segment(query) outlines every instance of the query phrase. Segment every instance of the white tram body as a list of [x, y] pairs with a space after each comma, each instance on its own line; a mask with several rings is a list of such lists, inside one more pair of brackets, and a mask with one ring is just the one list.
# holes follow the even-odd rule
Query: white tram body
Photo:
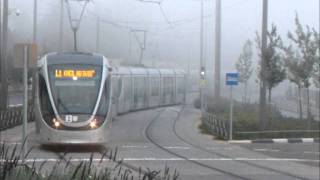
[[110, 132], [112, 117], [127, 112], [156, 107], [184, 103], [186, 94], [186, 76], [184, 70], [140, 68], [116, 67], [111, 67], [108, 61], [104, 56], [96, 54], [75, 52], [71, 53], [54, 53], [48, 54], [39, 60], [38, 65], [38, 72], [36, 78], [36, 96], [35, 100], [36, 130], [38, 141], [42, 144], [105, 144], [110, 136]]

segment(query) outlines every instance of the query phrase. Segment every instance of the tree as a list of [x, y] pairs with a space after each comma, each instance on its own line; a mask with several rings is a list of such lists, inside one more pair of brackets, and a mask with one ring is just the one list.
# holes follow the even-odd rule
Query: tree
[[248, 82], [252, 74], [252, 54], [253, 56], [252, 47], [252, 42], [249, 40], [247, 40], [243, 47], [242, 52], [239, 57], [238, 60], [235, 65], [237, 70], [239, 73], [239, 82], [244, 84], [244, 95], [243, 100], [245, 103], [248, 102], [247, 94]]
[[[261, 38], [259, 36], [257, 32], [257, 34], [256, 41], [259, 52], [264, 52], [262, 53], [264, 54], [260, 55], [261, 59], [263, 55], [266, 60], [265, 67], [265, 71], [261, 73], [261, 62], [260, 60], [260, 65], [258, 68], [258, 78], [260, 81], [264, 80], [267, 88], [268, 90], [268, 101], [269, 107], [268, 109], [269, 113], [267, 114], [271, 115], [271, 107], [272, 93], [272, 89], [278, 85], [280, 83], [286, 78], [286, 73], [281, 55], [277, 48], [281, 43], [281, 39], [277, 32], [277, 29], [275, 25], [272, 25], [271, 31], [267, 31], [267, 45], [265, 49], [266, 50], [262, 50]], [[270, 115], [269, 121], [269, 125], [271, 125], [271, 117]]]
[[320, 88], [320, 36], [318, 32], [314, 30], [313, 31], [315, 43], [316, 43], [318, 47], [317, 50], [317, 57], [316, 57], [312, 75], [314, 84], [317, 88]]
[[[313, 29], [314, 34], [314, 38], [316, 42], [316, 43], [318, 46], [316, 62], [315, 61], [313, 72], [313, 80], [315, 87], [317, 87], [319, 91], [318, 98], [316, 101], [318, 106], [319, 112], [320, 113], [320, 37], [319, 33], [314, 30]], [[320, 116], [320, 114], [318, 115]], [[318, 118], [320, 119], [320, 117]]]
[[318, 47], [318, 43], [313, 33], [307, 25], [305, 31], [299, 21], [298, 15], [296, 13], [295, 22], [296, 28], [294, 33], [288, 31], [288, 37], [292, 44], [285, 46], [281, 43], [281, 50], [283, 48], [285, 61], [289, 72], [288, 75], [289, 80], [293, 82], [298, 86], [299, 106], [300, 120], [302, 120], [302, 108], [301, 91], [302, 87], [307, 88], [307, 101], [308, 123], [307, 125], [309, 129], [311, 125], [310, 110], [310, 104], [309, 93], [310, 79], [312, 75], [314, 64], [316, 62], [317, 56]]

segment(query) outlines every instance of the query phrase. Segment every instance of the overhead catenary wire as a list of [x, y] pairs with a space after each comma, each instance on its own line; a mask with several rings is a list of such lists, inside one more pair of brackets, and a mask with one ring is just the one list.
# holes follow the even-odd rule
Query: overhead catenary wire
[[[80, 26], [80, 25], [84, 12], [89, 1], [90, 0], [65, 0], [66, 2], [67, 9], [70, 25], [74, 35], [74, 51], [77, 51], [77, 32]], [[80, 16], [78, 19], [73, 19], [71, 13], [70, 1], [80, 1], [78, 2], [84, 1], [84, 4], [81, 11]]]

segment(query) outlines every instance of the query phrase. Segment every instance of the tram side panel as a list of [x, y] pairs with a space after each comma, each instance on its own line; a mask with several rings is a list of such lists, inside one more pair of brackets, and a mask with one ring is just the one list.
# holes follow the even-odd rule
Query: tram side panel
[[149, 107], [158, 107], [160, 104], [160, 76], [150, 76], [149, 79], [150, 88], [149, 99]]

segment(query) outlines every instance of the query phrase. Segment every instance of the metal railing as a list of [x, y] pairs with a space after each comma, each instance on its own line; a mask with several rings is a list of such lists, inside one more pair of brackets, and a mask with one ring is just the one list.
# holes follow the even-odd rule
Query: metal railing
[[[2, 131], [22, 124], [23, 112], [23, 107], [21, 106], [17, 106], [19, 107], [11, 107], [5, 110], [0, 110], [0, 131]], [[28, 114], [28, 120], [29, 122], [34, 120], [34, 116], [33, 109], [32, 105], [29, 105]]]
[[203, 117], [202, 116], [202, 121], [206, 127], [212, 134], [217, 136], [220, 138], [224, 139], [228, 139], [229, 133], [229, 124], [223, 119], [222, 118], [209, 113], [205, 113]]

